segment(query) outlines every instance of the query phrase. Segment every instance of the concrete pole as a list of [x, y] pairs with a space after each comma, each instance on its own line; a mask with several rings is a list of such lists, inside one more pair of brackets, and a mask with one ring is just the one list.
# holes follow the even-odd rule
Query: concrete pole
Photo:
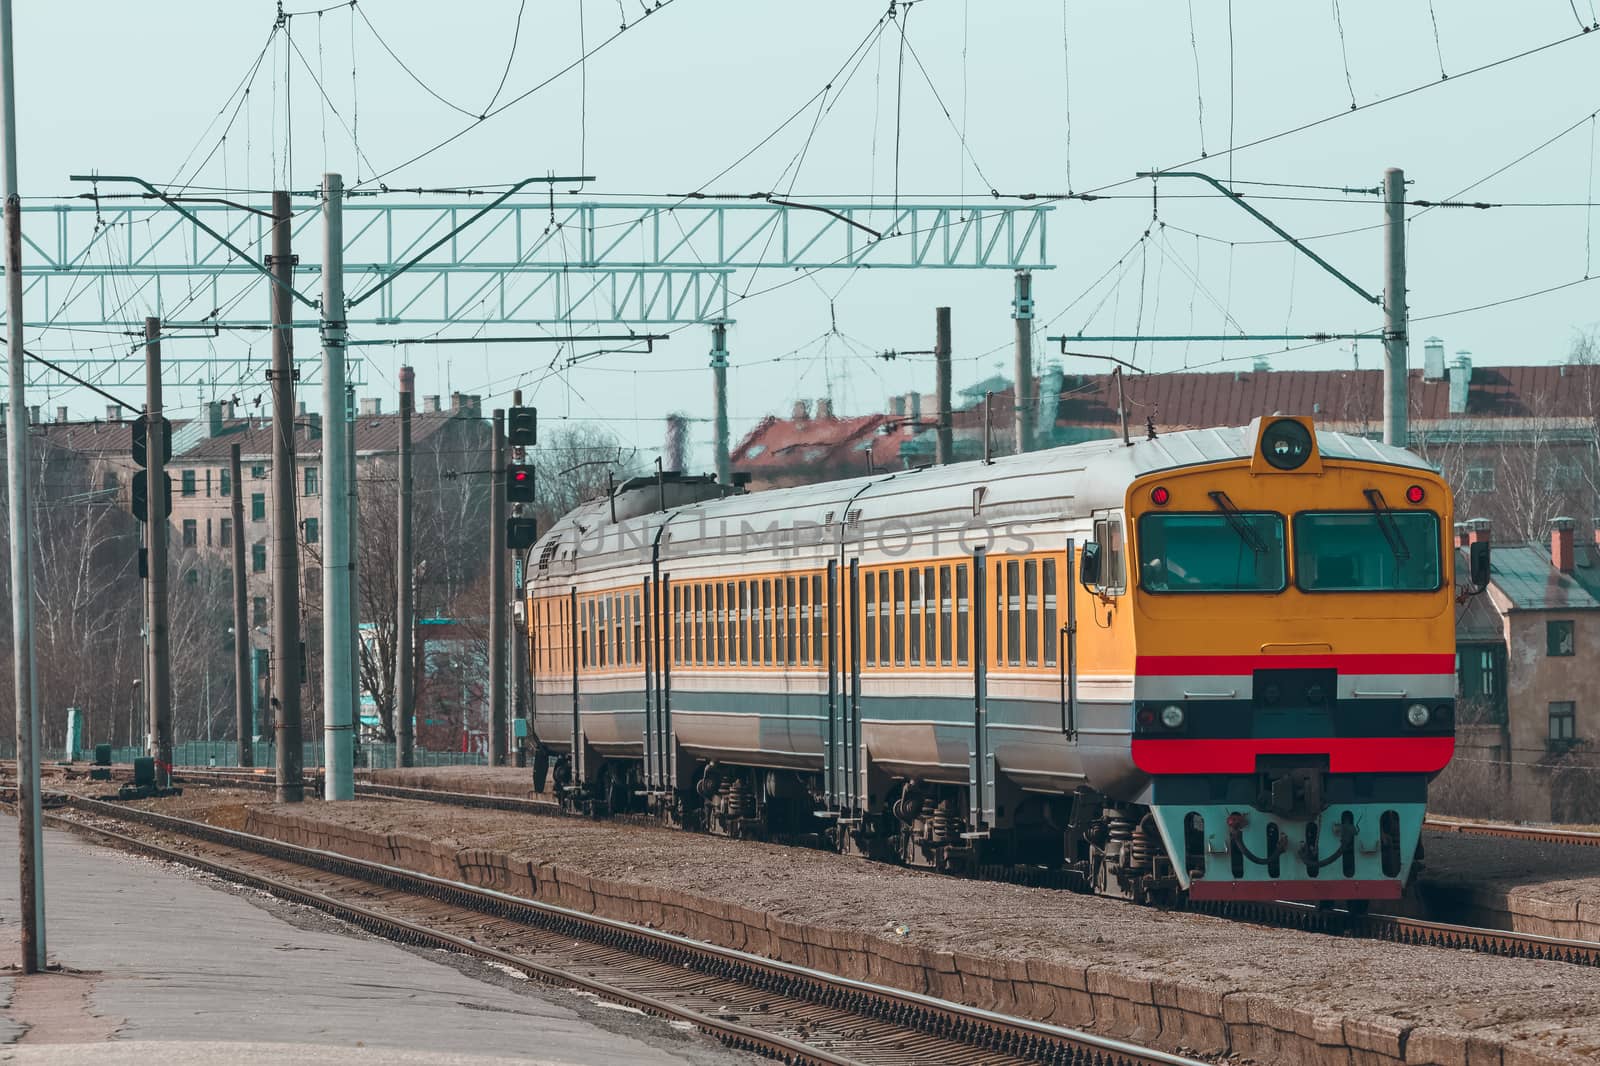
[[1031, 296], [1031, 271], [1016, 271], [1013, 316], [1015, 323], [1014, 410], [1015, 454], [1033, 451], [1036, 445], [1034, 420], [1035, 406], [1032, 353], [1033, 304]]
[[1403, 169], [1390, 167], [1384, 174], [1385, 210], [1384, 247], [1385, 251], [1384, 337], [1385, 341], [1384, 386], [1384, 443], [1400, 447], [1408, 447], [1407, 410], [1408, 370], [1408, 314], [1406, 296], [1404, 197], [1405, 189]]
[[407, 768], [413, 763], [413, 734], [415, 669], [413, 646], [415, 621], [413, 600], [414, 580], [412, 553], [412, 483], [411, 426], [413, 406], [414, 372], [410, 366], [402, 366], [399, 375], [398, 514], [397, 519], [397, 588], [395, 706], [397, 741], [397, 764]]
[[352, 571], [353, 545], [350, 540], [349, 447], [346, 402], [345, 300], [343, 283], [342, 180], [338, 173], [326, 173], [323, 182], [323, 252], [321, 328], [323, 350], [322, 533], [322, 568], [324, 607], [323, 656], [324, 749], [325, 755], [324, 800], [353, 800], [353, 735], [356, 686], [352, 636], [354, 625]]
[[250, 677], [250, 637], [245, 566], [245, 540], [241, 451], [240, 445], [236, 443], [230, 447], [230, 470], [232, 497], [230, 503], [234, 634], [236, 718], [236, 728], [239, 741], [239, 765], [245, 767], [253, 766], [253, 688]]
[[953, 462], [953, 447], [951, 401], [951, 342], [950, 307], [938, 307], [936, 311], [936, 337], [934, 353], [936, 362], [937, 386], [936, 463], [942, 465]]
[[360, 639], [359, 627], [362, 603], [359, 576], [359, 498], [356, 449], [357, 403], [354, 386], [347, 377], [345, 401], [346, 405], [349, 539], [351, 624], [349, 630], [354, 688], [352, 695], [352, 762], [358, 764], [361, 758], [360, 747], [361, 708]]
[[273, 432], [271, 570], [272, 608], [271, 701], [276, 753], [276, 799], [283, 804], [303, 801], [303, 771], [299, 602], [299, 542], [296, 518], [296, 472], [294, 441], [295, 407], [293, 369], [292, 302], [288, 289], [293, 279], [293, 262], [290, 244], [290, 201], [288, 192], [280, 190], [272, 192], [272, 254], [268, 262], [278, 283], [271, 286]]
[[504, 765], [508, 742], [508, 729], [506, 712], [508, 651], [507, 642], [508, 589], [507, 510], [505, 471], [507, 464], [504, 411], [497, 409], [492, 412], [492, 423], [490, 565], [491, 596], [490, 603], [489, 663], [490, 681], [490, 740], [489, 757], [491, 765]]
[[160, 342], [161, 318], [145, 318], [147, 393], [146, 404], [147, 536], [148, 578], [145, 585], [149, 631], [147, 650], [149, 658], [147, 697], [147, 723], [152, 742], [159, 786], [169, 787], [173, 752], [168, 584], [168, 534], [166, 512], [165, 439], [162, 400]]
[[36, 973], [45, 966], [46, 946], [39, 763], [39, 718], [34, 676], [34, 639], [32, 621], [32, 507], [30, 499], [29, 433], [25, 389], [20, 197], [18, 187], [12, 0], [0, 0], [0, 93], [3, 97], [5, 261], [7, 289], [8, 397], [10, 418], [6, 433], [9, 504], [10, 561], [16, 724], [19, 855], [20, 963], [23, 974]]
[[728, 362], [728, 353], [726, 349], [726, 323], [718, 322], [713, 324], [713, 343], [710, 359], [713, 372], [715, 419], [715, 467], [718, 484], [726, 488], [731, 486], [731, 470], [726, 377]]

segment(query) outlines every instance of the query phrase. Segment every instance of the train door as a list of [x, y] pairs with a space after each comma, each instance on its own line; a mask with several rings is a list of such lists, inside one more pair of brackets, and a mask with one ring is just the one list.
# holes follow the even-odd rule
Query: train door
[[996, 807], [995, 761], [989, 734], [989, 710], [987, 704], [988, 672], [988, 586], [986, 570], [987, 553], [982, 547], [973, 552], [970, 616], [973, 620], [972, 635], [973, 692], [974, 698], [973, 740], [969, 750], [969, 808], [975, 836], [986, 836], [995, 819]]

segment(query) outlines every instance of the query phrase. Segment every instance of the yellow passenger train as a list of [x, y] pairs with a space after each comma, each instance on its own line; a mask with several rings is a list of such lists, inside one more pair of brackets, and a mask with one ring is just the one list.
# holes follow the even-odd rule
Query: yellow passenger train
[[567, 803], [598, 812], [647, 808], [674, 822], [731, 835], [822, 833], [839, 848], [947, 870], [1014, 862], [1057, 867], [1083, 889], [1146, 900], [1249, 898], [1362, 900], [1400, 896], [1417, 849], [1428, 784], [1454, 750], [1454, 575], [1448, 486], [1416, 455], [1362, 438], [1315, 429], [1310, 419], [1273, 417], [1243, 427], [1179, 432], [1127, 444], [1118, 440], [763, 493], [728, 491], [709, 478], [642, 477], [562, 518], [534, 548], [527, 583], [537, 774], [551, 772]]

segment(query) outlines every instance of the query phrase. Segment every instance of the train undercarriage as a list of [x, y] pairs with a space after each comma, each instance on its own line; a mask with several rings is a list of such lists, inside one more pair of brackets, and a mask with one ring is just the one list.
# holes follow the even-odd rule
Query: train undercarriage
[[688, 788], [655, 790], [645, 787], [640, 761], [608, 758], [592, 768], [588, 785], [574, 785], [571, 756], [539, 748], [533, 760], [536, 787], [543, 791], [548, 780], [568, 810], [593, 817], [648, 816], [678, 828], [729, 837], [822, 847], [842, 853], [960, 876], [998, 876], [1162, 906], [1180, 906], [1185, 894], [1149, 808], [1115, 802], [1086, 787], [1068, 795], [1041, 795], [1012, 788], [988, 825], [973, 819], [966, 786], [893, 778], [874, 770], [869, 773], [868, 810], [840, 810], [830, 805], [821, 773], [741, 766], [711, 761], [696, 761]]

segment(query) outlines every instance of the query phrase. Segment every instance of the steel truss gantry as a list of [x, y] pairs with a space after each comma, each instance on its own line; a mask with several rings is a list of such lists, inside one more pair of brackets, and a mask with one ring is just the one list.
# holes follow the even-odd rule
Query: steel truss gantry
[[[346, 201], [345, 256], [351, 327], [478, 325], [708, 324], [729, 321], [730, 276], [740, 269], [1047, 269], [1046, 205], [893, 205], [860, 203], [814, 205], [745, 201], [680, 200], [559, 203], [520, 201], [500, 203], [365, 302], [361, 295], [485, 208], [476, 202], [380, 203], [357, 197]], [[247, 296], [267, 283], [259, 270], [171, 207], [158, 201], [101, 198], [97, 201], [24, 206], [24, 266], [29, 328], [138, 327], [148, 313], [174, 324], [266, 325], [266, 299]], [[254, 257], [263, 251], [271, 219], [231, 204], [188, 202], [183, 209]], [[318, 247], [320, 215], [308, 209], [294, 219], [295, 247]], [[313, 292], [321, 268], [306, 255], [296, 269], [297, 287]]]

